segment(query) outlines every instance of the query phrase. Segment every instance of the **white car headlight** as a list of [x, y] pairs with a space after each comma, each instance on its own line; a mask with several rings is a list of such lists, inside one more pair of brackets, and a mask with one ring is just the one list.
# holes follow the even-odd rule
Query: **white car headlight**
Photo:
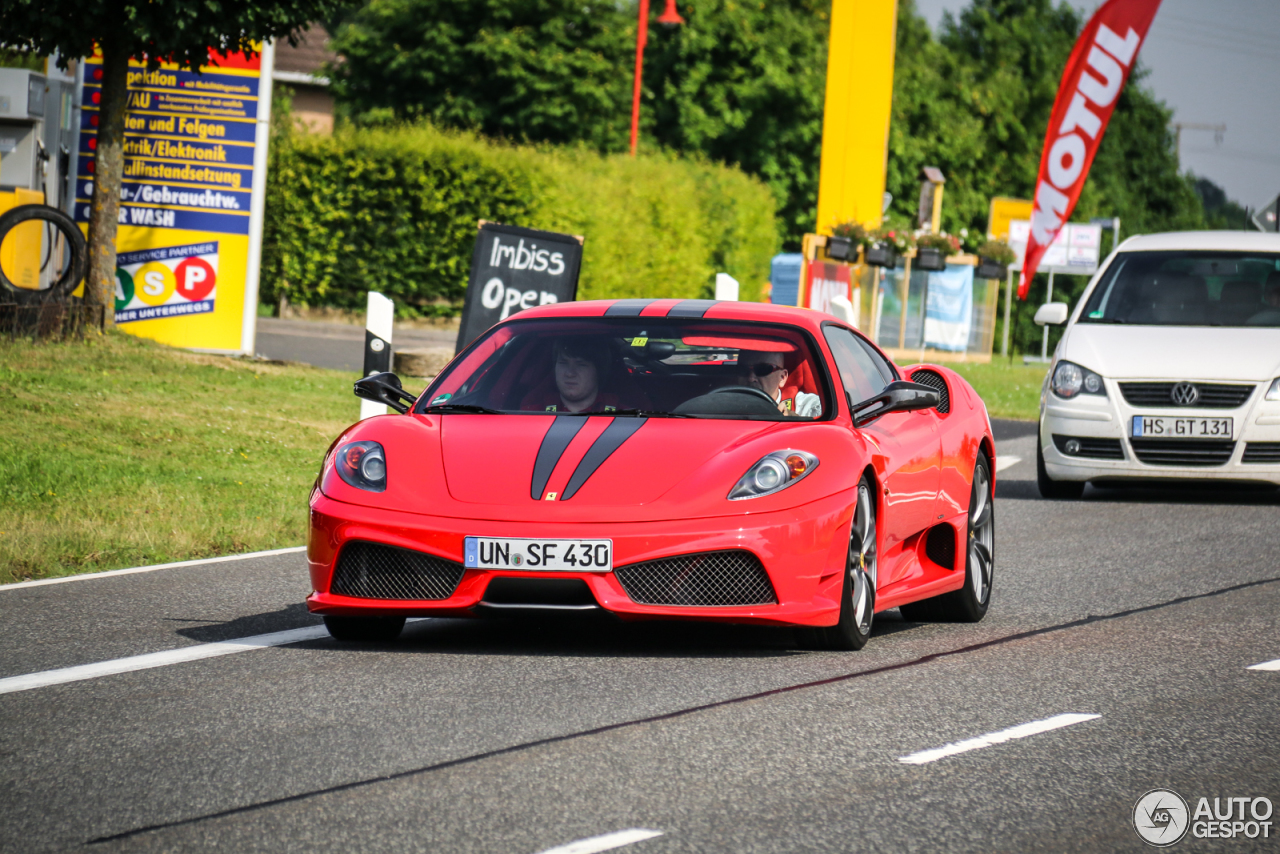
[[1052, 375], [1051, 388], [1058, 397], [1069, 399], [1081, 393], [1106, 396], [1105, 387], [1101, 376], [1096, 373], [1066, 360], [1059, 362]]
[[757, 461], [740, 479], [728, 495], [728, 500], [739, 500], [760, 497], [778, 492], [803, 479], [819, 465], [819, 458], [808, 452], [788, 449], [774, 452]]
[[1272, 383], [1265, 395], [1265, 400], [1272, 401], [1280, 401], [1280, 378], [1276, 378]]

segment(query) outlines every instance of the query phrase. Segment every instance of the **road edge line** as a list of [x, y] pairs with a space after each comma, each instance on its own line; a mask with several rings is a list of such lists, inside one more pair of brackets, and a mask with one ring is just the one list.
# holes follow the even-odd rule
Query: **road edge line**
[[0, 592], [56, 584], [149, 572], [165, 569], [195, 566], [301, 552], [305, 551], [305, 545], [278, 549], [186, 561], [119, 569], [101, 572], [89, 573], [26, 581], [0, 585]]

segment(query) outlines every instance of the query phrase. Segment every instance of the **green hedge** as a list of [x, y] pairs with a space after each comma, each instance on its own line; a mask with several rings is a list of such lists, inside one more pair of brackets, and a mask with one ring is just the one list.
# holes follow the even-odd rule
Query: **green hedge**
[[391, 296], [405, 315], [456, 313], [465, 290], [477, 221], [483, 219], [586, 236], [579, 298], [654, 297], [694, 298], [710, 294], [715, 272], [728, 272], [741, 282], [743, 300], [759, 300], [769, 261], [780, 244], [773, 197], [765, 185], [734, 168], [669, 156], [601, 156], [586, 150], [508, 145], [465, 134], [418, 125], [389, 129], [349, 129], [330, 136], [279, 134], [273, 141], [266, 210], [262, 299], [274, 303], [284, 294], [291, 303], [363, 308], [368, 289]]

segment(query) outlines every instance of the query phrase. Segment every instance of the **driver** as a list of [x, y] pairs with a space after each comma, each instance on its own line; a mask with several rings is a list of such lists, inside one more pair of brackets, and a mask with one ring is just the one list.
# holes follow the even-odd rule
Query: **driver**
[[599, 338], [588, 336], [567, 336], [556, 340], [552, 348], [555, 390], [549, 399], [524, 407], [551, 412], [613, 411], [619, 407], [616, 395], [600, 390], [601, 379], [608, 374], [611, 362], [608, 344]]
[[742, 350], [738, 353], [739, 380], [742, 385], [757, 388], [774, 400], [782, 413], [808, 417], [819, 417], [822, 411], [821, 400], [818, 395], [796, 390], [793, 397], [783, 398], [781, 391], [789, 375], [782, 353]]

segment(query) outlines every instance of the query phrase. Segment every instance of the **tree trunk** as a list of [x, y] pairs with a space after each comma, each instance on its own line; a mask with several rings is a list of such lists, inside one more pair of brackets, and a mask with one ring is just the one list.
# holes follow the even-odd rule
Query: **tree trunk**
[[91, 200], [88, 242], [89, 246], [89, 261], [85, 292], [85, 303], [104, 306], [104, 323], [107, 328], [114, 327], [114, 304], [116, 288], [116, 239], [120, 210], [120, 195], [123, 173], [123, 151], [128, 92], [128, 52], [105, 38], [102, 44], [103, 58], [103, 74], [94, 164], [94, 189]]

